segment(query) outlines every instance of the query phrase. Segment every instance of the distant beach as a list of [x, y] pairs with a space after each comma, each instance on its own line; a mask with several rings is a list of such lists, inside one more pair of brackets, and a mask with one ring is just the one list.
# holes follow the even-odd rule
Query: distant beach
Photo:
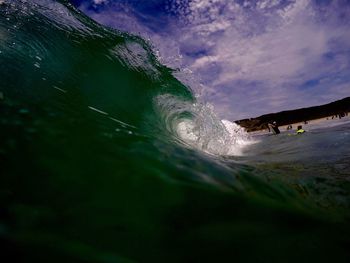
[[[327, 127], [331, 127], [343, 124], [349, 122], [350, 122], [350, 116], [348, 115], [349, 116], [345, 116], [340, 119], [338, 118], [333, 118], [332, 120], [332, 116], [321, 118], [310, 120], [307, 121], [307, 123], [303, 122], [291, 123], [292, 127], [293, 128], [288, 131], [292, 130], [296, 130], [297, 126], [301, 125], [305, 130], [312, 129]], [[283, 125], [278, 127], [282, 131], [286, 131], [289, 125]]]
[[[332, 116], [321, 118], [310, 120], [307, 121], [307, 123], [303, 122], [299, 122], [278, 126], [278, 127], [281, 132], [282, 133], [287, 132], [291, 132], [295, 133], [297, 129], [297, 128], [300, 124], [304, 130], [309, 131], [310, 131], [322, 128], [334, 127], [336, 126], [345, 124], [350, 122], [350, 115], [346, 116], [341, 118], [342, 119], [336, 118], [332, 118]], [[259, 130], [250, 132], [251, 135], [257, 134], [259, 135], [266, 134], [270, 133], [268, 129], [261, 129], [263, 130]], [[287, 128], [290, 124], [292, 127], [291, 129], [287, 129]]]
[[268, 129], [268, 124], [276, 121], [277, 125], [281, 131], [286, 130], [290, 124], [294, 130], [298, 125], [302, 125], [304, 128], [309, 127], [329, 125], [331, 122], [333, 126], [339, 120], [341, 124], [345, 120], [349, 119], [350, 105], [350, 96], [341, 100], [336, 101], [328, 104], [306, 108], [285, 111], [274, 113], [267, 114], [254, 118], [245, 119], [236, 121], [235, 123], [245, 128], [247, 132], [253, 132], [260, 131]]

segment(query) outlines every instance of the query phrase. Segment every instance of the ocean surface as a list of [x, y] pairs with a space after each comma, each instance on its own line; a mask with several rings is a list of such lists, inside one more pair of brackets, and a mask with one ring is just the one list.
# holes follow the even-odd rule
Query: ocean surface
[[149, 43], [138, 37], [104, 27], [91, 20], [65, 1], [38, 0], [28, 1], [0, 1], [0, 234], [2, 262], [96, 262], [350, 262], [350, 123], [347, 118], [306, 126], [307, 133], [295, 136], [295, 131], [283, 132], [277, 136], [266, 134], [248, 134], [232, 122], [219, 119], [209, 103], [201, 101], [191, 89], [176, 78], [176, 72], [160, 64]]

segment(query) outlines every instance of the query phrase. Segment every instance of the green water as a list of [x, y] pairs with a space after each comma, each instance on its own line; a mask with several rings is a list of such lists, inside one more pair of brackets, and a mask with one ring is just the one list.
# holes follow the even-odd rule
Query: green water
[[[172, 70], [160, 65], [148, 44], [142, 39], [102, 27], [80, 13], [63, 1], [36, 0], [32, 1], [7, 1], [0, 5], [0, 139], [0, 229], [1, 253], [6, 262], [135, 262], [320, 262], [349, 262], [349, 184], [346, 169], [334, 170], [331, 162], [327, 173], [321, 163], [311, 159], [302, 163], [297, 157], [291, 165], [284, 159], [274, 162], [275, 156], [264, 151], [271, 140], [252, 148], [253, 156], [239, 157], [210, 154], [184, 142], [176, 133], [176, 125], [184, 120], [201, 121], [199, 132], [203, 139], [198, 147], [217, 150], [224, 145], [212, 137], [226, 138], [222, 126], [210, 110], [195, 100], [192, 91], [173, 76]], [[325, 195], [317, 185], [318, 174], [324, 172], [333, 185], [325, 184]], [[346, 147], [335, 156], [336, 165], [346, 165], [349, 154]], [[343, 200], [329, 198], [337, 188], [342, 194]], [[307, 184], [300, 179], [305, 170], [309, 171]], [[344, 175], [338, 180], [330, 180], [337, 175]], [[348, 128], [338, 133], [348, 135]], [[324, 140], [321, 135], [315, 145]], [[310, 143], [307, 152], [313, 153]], [[272, 153], [278, 153], [279, 149], [273, 148]]]

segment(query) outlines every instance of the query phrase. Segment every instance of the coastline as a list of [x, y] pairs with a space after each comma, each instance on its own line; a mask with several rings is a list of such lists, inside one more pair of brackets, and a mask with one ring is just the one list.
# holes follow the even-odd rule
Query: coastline
[[[302, 126], [304, 130], [309, 131], [321, 128], [325, 128], [332, 127], [344, 124], [350, 122], [350, 115], [346, 116], [341, 118], [342, 119], [336, 118], [332, 118], [332, 116], [308, 120], [306, 124], [304, 123], [306, 122], [299, 122], [278, 126], [279, 130], [283, 133], [287, 132], [291, 132], [295, 133], [297, 129], [297, 126], [301, 125]], [[267, 129], [263, 129], [255, 131], [250, 131], [249, 134], [254, 135], [259, 135], [268, 134], [270, 133], [268, 129], [266, 128]], [[292, 129], [287, 130], [288, 125], [292, 125]]]
[[300, 125], [304, 126], [311, 123], [315, 123], [331, 120], [341, 119], [349, 117], [350, 107], [350, 97], [347, 97], [340, 100], [323, 105], [306, 108], [297, 109], [284, 111], [276, 113], [272, 113], [266, 114], [255, 118], [243, 119], [234, 122], [244, 128], [248, 132], [255, 132], [268, 129], [268, 124], [276, 121], [278, 126], [283, 130], [289, 125], [295, 126]]

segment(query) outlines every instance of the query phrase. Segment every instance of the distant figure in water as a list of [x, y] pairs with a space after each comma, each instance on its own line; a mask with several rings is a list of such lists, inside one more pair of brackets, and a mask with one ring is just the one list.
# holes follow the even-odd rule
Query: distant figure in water
[[291, 130], [292, 129], [292, 125], [289, 124], [287, 127], [287, 130]]
[[297, 128], [297, 134], [301, 134], [305, 132], [305, 130], [303, 130], [301, 125], [300, 124]]
[[268, 123], [268, 125], [269, 133], [272, 129], [272, 132], [276, 135], [280, 133], [280, 129], [279, 131], [276, 121], [273, 121], [272, 125], [271, 123]]

